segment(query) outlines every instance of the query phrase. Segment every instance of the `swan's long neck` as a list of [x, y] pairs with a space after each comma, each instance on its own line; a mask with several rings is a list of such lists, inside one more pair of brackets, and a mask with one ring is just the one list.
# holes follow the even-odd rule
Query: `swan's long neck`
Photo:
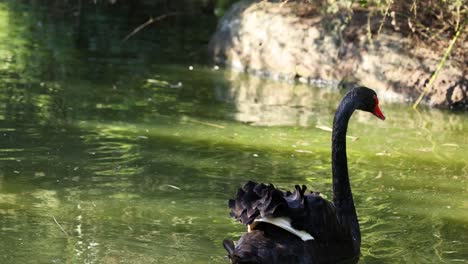
[[359, 225], [355, 208], [350, 184], [348, 172], [346, 146], [346, 136], [349, 119], [356, 108], [356, 103], [352, 96], [349, 93], [341, 102], [337, 110], [334, 118], [332, 140], [332, 164], [333, 186], [333, 201], [337, 211], [337, 214], [342, 224], [350, 226], [352, 235], [356, 242], [360, 243], [360, 232]]

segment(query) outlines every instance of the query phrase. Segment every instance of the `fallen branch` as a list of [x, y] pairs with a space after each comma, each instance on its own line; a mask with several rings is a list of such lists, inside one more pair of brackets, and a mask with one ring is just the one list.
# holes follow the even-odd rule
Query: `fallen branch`
[[140, 31], [144, 28], [151, 24], [155, 22], [163, 19], [170, 16], [174, 16], [180, 14], [179, 12], [174, 12], [172, 13], [164, 14], [155, 18], [151, 17], [150, 17], [148, 21], [142, 24], [136, 28], [130, 33], [122, 40], [124, 42]]
[[191, 122], [195, 123], [209, 126], [219, 128], [221, 129], [225, 129], [225, 127], [221, 125], [216, 124], [208, 122], [198, 121], [199, 120], [188, 119], [189, 122]]
[[[324, 131], [331, 132], [333, 131], [332, 128], [326, 126], [320, 125], [316, 125], [315, 127], [319, 129]], [[359, 139], [359, 137], [351, 136], [353, 135], [348, 135], [345, 137], [352, 139], [350, 140], [355, 141]]]
[[64, 234], [68, 237], [69, 237], [69, 235], [64, 229], [58, 222], [54, 216], [52, 216], [52, 217], [54, 221], [59, 227]]

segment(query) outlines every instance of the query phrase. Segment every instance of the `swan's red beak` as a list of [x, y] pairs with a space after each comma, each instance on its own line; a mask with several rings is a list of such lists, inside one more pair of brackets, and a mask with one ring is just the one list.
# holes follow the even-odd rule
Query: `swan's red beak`
[[380, 119], [383, 120], [385, 120], [385, 117], [379, 107], [377, 103], [372, 113], [374, 115]]
[[373, 109], [372, 114], [378, 117], [379, 119], [384, 120], [385, 120], [385, 117], [379, 107], [379, 100], [377, 96], [375, 94], [374, 96], [375, 104], [374, 111]]

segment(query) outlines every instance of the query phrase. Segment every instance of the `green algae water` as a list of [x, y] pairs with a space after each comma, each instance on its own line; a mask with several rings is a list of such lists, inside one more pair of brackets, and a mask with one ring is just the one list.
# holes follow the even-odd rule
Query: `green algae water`
[[[86, 23], [88, 46], [77, 45], [73, 23], [53, 24], [47, 12], [9, 1], [0, 3], [0, 263], [228, 263], [221, 243], [224, 238], [238, 239], [246, 229], [228, 217], [227, 201], [246, 180], [269, 182], [287, 190], [300, 183], [331, 197], [330, 130], [334, 111], [342, 95], [339, 91], [268, 81], [194, 64], [186, 57], [188, 46], [168, 30], [159, 32], [176, 43], [169, 48], [158, 45], [158, 33], [150, 42], [143, 33], [122, 45], [121, 40], [131, 29], [118, 27], [119, 21], [96, 10]], [[367, 113], [354, 113], [348, 131], [348, 158], [351, 181], [362, 232], [362, 263], [468, 263], [468, 118], [467, 114], [425, 109], [414, 111], [407, 105], [389, 103], [381, 95], [382, 109], [388, 120], [383, 122]], [[187, 39], [193, 42], [201, 29], [185, 32]]]

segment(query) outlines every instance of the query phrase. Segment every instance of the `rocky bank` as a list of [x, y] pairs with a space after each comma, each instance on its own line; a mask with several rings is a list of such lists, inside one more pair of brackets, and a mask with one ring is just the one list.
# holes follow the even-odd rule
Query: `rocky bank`
[[[422, 45], [415, 45], [413, 41], [392, 30], [384, 30], [377, 34], [381, 19], [377, 17], [371, 18], [369, 24], [367, 11], [356, 10], [350, 21], [346, 24], [344, 15], [324, 16], [311, 4], [294, 2], [284, 4], [265, 2], [241, 1], [232, 6], [220, 21], [216, 32], [210, 41], [209, 50], [216, 63], [225, 65], [235, 69], [273, 78], [315, 84], [320, 83], [335, 86], [343, 80], [360, 84], [377, 89], [385, 101], [415, 101], [437, 67], [442, 55]], [[423, 102], [435, 107], [467, 109], [468, 97], [468, 59], [449, 57]], [[460, 41], [455, 45], [463, 45], [458, 47], [468, 51], [468, 43]], [[369, 28], [373, 35], [369, 36]]]

